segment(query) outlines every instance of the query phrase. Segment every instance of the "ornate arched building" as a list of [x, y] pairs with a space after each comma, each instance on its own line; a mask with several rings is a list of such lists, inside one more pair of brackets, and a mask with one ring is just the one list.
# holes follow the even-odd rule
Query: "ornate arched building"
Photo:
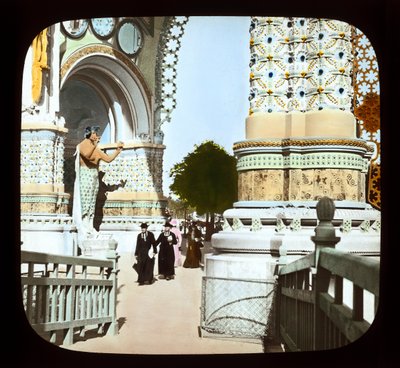
[[188, 17], [137, 17], [133, 18], [108, 18], [69, 20], [48, 27], [35, 37], [27, 53], [24, 67], [21, 124], [21, 241], [24, 249], [54, 253], [77, 254], [76, 229], [71, 218], [74, 176], [74, 154], [76, 146], [83, 138], [84, 127], [92, 125], [100, 125], [102, 138], [100, 144], [105, 151], [114, 150], [118, 141], [124, 141], [125, 147], [120, 156], [111, 163], [100, 165], [101, 179], [95, 222], [95, 226], [112, 235], [118, 241], [120, 250], [132, 250], [132, 231], [138, 230], [141, 222], [146, 221], [155, 229], [160, 229], [165, 218], [166, 198], [162, 191], [163, 154], [164, 150], [162, 124], [170, 120], [170, 114], [175, 105], [175, 76], [181, 37]]

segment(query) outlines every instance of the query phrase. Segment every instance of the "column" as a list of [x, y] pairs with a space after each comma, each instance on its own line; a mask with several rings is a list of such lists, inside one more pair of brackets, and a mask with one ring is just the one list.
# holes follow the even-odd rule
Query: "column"
[[351, 77], [353, 66], [351, 35], [351, 26], [344, 22], [324, 19], [252, 17], [250, 33], [251, 58], [250, 63], [250, 104], [249, 115], [246, 120], [246, 140], [235, 144], [234, 151], [238, 159], [239, 185], [239, 201], [265, 200], [272, 201], [316, 201], [322, 196], [328, 196], [333, 199], [366, 202], [365, 184], [369, 161], [374, 149], [366, 142], [356, 137], [356, 121], [352, 111], [352, 97], [353, 93]]

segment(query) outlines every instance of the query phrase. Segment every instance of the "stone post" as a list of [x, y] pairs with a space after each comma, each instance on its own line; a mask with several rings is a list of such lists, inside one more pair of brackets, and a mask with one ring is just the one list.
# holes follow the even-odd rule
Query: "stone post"
[[315, 236], [312, 236], [311, 239], [315, 245], [315, 255], [314, 262], [315, 268], [318, 263], [319, 255], [321, 248], [326, 247], [330, 247], [335, 248], [335, 246], [339, 241], [341, 237], [336, 237], [335, 233], [335, 229], [332, 223], [333, 217], [334, 217], [335, 207], [334, 201], [328, 197], [322, 197], [318, 202], [316, 206], [317, 217], [319, 221], [318, 225], [315, 229]]

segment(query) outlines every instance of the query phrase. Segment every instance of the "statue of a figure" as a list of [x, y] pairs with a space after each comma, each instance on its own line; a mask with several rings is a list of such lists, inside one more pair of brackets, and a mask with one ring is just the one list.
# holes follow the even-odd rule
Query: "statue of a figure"
[[100, 160], [110, 163], [119, 155], [123, 148], [124, 144], [119, 142], [116, 149], [112, 155], [108, 155], [97, 147], [101, 137], [99, 134], [99, 126], [85, 127], [84, 139], [77, 145], [76, 153], [75, 168], [76, 177], [75, 178], [73, 204], [73, 218], [78, 230], [78, 236], [81, 241], [85, 239], [95, 238], [98, 232], [93, 228], [93, 223], [96, 205], [96, 200], [99, 188], [99, 166]]

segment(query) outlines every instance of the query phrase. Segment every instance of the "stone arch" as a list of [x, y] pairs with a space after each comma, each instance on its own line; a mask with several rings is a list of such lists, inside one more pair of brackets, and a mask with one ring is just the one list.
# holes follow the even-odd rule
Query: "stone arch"
[[102, 135], [101, 145], [111, 145], [120, 140], [126, 143], [144, 142], [150, 142], [154, 141], [153, 110], [153, 97], [140, 71], [121, 53], [110, 47], [102, 45], [94, 45], [80, 48], [64, 62], [61, 68], [60, 93], [60, 114], [64, 119], [68, 133], [65, 140], [64, 177], [65, 190], [68, 194], [73, 192], [74, 172], [74, 154], [76, 145], [83, 139], [83, 134], [85, 126], [96, 125], [100, 126]]
[[[112, 145], [119, 140], [123, 140], [126, 144], [145, 143], [163, 144], [162, 123], [170, 121], [170, 116], [176, 104], [175, 95], [176, 89], [175, 78], [181, 40], [188, 17], [180, 16], [178, 17], [165, 17], [159, 41], [156, 59], [155, 73], [156, 81], [154, 95], [137, 66], [121, 52], [107, 45], [89, 45], [79, 48], [62, 61], [60, 71], [60, 115], [65, 121], [65, 126], [68, 130], [64, 145], [64, 178], [65, 192], [73, 195], [73, 185], [75, 177], [74, 166], [74, 154], [76, 146], [83, 138], [84, 127], [91, 125], [97, 125], [101, 126], [102, 137], [101, 144]], [[70, 200], [68, 213], [72, 213], [72, 200]]]
[[[86, 123], [91, 122], [104, 128], [109, 124], [109, 136], [102, 143], [113, 143], [124, 137], [125, 141], [134, 142], [144, 135], [151, 137], [154, 130], [152, 115], [152, 95], [140, 71], [121, 53], [110, 47], [102, 45], [84, 47], [70, 56], [62, 66], [61, 70], [60, 97], [60, 113], [66, 121], [66, 126], [70, 132], [68, 137], [76, 143], [81, 140], [81, 133]], [[102, 116], [101, 109], [105, 110], [106, 116]], [[67, 95], [70, 87], [72, 95]], [[82, 88], [82, 96], [77, 95]], [[87, 101], [83, 100], [88, 92]], [[92, 110], [99, 107], [100, 111]]]

